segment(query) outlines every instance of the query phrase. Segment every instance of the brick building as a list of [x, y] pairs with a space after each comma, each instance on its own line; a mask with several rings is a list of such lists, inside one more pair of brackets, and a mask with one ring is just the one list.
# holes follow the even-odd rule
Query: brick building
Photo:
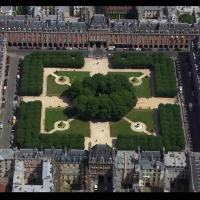
[[50, 47], [87, 47], [95, 45], [98, 47], [102, 46], [107, 47], [114, 44], [116, 47], [127, 48], [180, 48], [189, 48], [191, 42], [200, 32], [200, 28], [199, 24], [195, 24], [191, 27], [188, 23], [177, 23], [147, 22], [142, 22], [135, 20], [124, 19], [118, 20], [108, 20], [103, 14], [96, 14], [91, 18], [90, 23], [82, 22], [76, 22], [54, 21], [46, 20], [45, 22], [37, 21], [33, 18], [25, 17], [19, 19], [9, 16], [0, 16], [0, 35], [6, 36], [7, 40], [8, 46]]

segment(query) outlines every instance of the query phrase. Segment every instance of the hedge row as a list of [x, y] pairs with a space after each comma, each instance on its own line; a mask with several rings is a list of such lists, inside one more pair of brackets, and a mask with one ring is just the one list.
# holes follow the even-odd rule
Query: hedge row
[[40, 61], [43, 63], [44, 67], [49, 67], [74, 68], [79, 68], [83, 67], [84, 63], [84, 56], [82, 52], [74, 51], [72, 52], [34, 52], [26, 57], [25, 59], [28, 59], [34, 61]]
[[20, 92], [21, 96], [37, 96], [41, 95], [43, 88], [43, 64], [39, 61], [32, 62], [28, 60], [29, 61], [25, 60], [22, 66], [21, 75], [21, 83]]
[[155, 88], [156, 96], [167, 97], [172, 97], [176, 96], [177, 92], [176, 85], [175, 72], [173, 64], [173, 62], [169, 57], [162, 53], [152, 53], [148, 54], [141, 52], [130, 53], [120, 52], [115, 52], [112, 57], [111, 64], [112, 68], [118, 68], [116, 69], [123, 68], [149, 68], [153, 70], [155, 75]]
[[117, 136], [117, 148], [121, 150], [127, 150], [138, 149], [138, 145], [143, 150], [161, 150], [164, 145], [167, 151], [179, 151], [184, 149], [185, 145], [184, 136], [183, 132], [179, 106], [175, 105], [167, 104], [166, 105], [160, 104], [158, 108], [159, 118], [160, 127], [161, 129], [160, 136], [137, 135], [127, 136], [122, 134]]
[[158, 136], [158, 137], [151, 136], [145, 135], [131, 135], [133, 136], [127, 135], [122, 134], [117, 136], [117, 148], [120, 150], [137, 150], [140, 145], [140, 147], [141, 150], [153, 150], [151, 151], [157, 150], [161, 150], [162, 148], [162, 138]]
[[81, 135], [74, 135], [61, 133], [57, 134], [58, 133], [48, 134], [41, 134], [40, 131], [41, 108], [41, 102], [39, 101], [34, 101], [36, 102], [32, 102], [24, 103], [26, 102], [21, 102], [19, 109], [18, 107], [17, 117], [18, 119], [16, 127], [17, 133], [17, 145], [22, 148], [34, 148], [32, 147], [41, 148], [39, 147], [49, 148], [53, 147], [58, 148], [66, 147], [70, 146], [72, 148], [83, 149], [84, 147], [84, 137]]
[[161, 63], [157, 63], [154, 65], [155, 81], [155, 86], [156, 84], [155, 91], [157, 96], [166, 97], [172, 97], [176, 96], [177, 92], [176, 83], [175, 73], [174, 69], [173, 62], [172, 60], [166, 59], [165, 62]]
[[25, 57], [21, 66], [21, 77], [20, 92], [22, 96], [37, 96], [41, 95], [42, 91], [43, 81], [43, 67], [54, 67], [79, 68], [83, 67], [84, 63], [84, 57], [82, 52], [33, 52], [32, 54], [28, 55]]
[[174, 105], [168, 104], [166, 105], [160, 104], [158, 108], [159, 119], [160, 123], [161, 132], [160, 133], [163, 139], [163, 145], [165, 146], [167, 150], [173, 151], [177, 151], [182, 150], [185, 146], [185, 142], [183, 130], [182, 125], [181, 117], [180, 112], [180, 108], [178, 105]]

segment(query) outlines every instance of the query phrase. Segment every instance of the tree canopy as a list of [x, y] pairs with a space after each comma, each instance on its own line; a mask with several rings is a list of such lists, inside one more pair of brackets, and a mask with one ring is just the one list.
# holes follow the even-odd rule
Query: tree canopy
[[192, 24], [196, 22], [196, 20], [195, 15], [193, 15], [185, 13], [186, 14], [181, 14], [179, 17], [179, 22], [183, 23], [187, 23]]
[[134, 89], [129, 81], [126, 76], [115, 74], [109, 74], [104, 76], [101, 74], [96, 74], [92, 77], [85, 78], [82, 82], [78, 81], [73, 82], [71, 86], [66, 93], [67, 97], [71, 99], [73, 108], [76, 112], [78, 116], [90, 120], [101, 120], [106, 121], [108, 120], [115, 121], [120, 119], [136, 105], [137, 99], [135, 95]]

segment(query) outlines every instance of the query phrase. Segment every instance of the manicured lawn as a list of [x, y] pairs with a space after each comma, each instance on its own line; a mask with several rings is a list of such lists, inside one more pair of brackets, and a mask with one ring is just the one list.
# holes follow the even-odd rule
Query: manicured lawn
[[47, 96], [59, 96], [65, 91], [66, 91], [69, 86], [67, 85], [60, 85], [55, 82], [55, 77], [54, 77], [51, 75], [50, 74], [47, 78]]
[[68, 118], [64, 113], [64, 109], [66, 108], [46, 108], [45, 113], [45, 129], [48, 131], [52, 130], [54, 128], [54, 124], [56, 121], [63, 120], [68, 120]]
[[144, 73], [138, 72], [108, 72], [108, 74], [118, 74], [126, 76], [127, 78], [132, 77], [138, 77], [142, 75]]
[[70, 122], [70, 128], [68, 130], [62, 131], [58, 131], [54, 132], [54, 134], [58, 134], [62, 133], [74, 135], [74, 134], [83, 135], [85, 137], [90, 137], [90, 129], [89, 122], [84, 121], [76, 119]]
[[[56, 121], [63, 120], [67, 120], [69, 119], [65, 113], [65, 111], [64, 113], [65, 108], [46, 108], [45, 115], [45, 129], [49, 131], [53, 129], [54, 128], [54, 124]], [[70, 122], [70, 127], [68, 130], [62, 131], [57, 131], [52, 134], [55, 134], [63, 133], [70, 134], [79, 134], [88, 137], [90, 136], [90, 133], [89, 122], [82, 121], [77, 119], [74, 120]]]
[[[151, 89], [150, 78], [148, 77], [146, 77], [142, 79], [142, 84], [138, 86], [134, 86], [134, 87], [136, 91], [136, 96], [139, 97], [151, 97]], [[109, 74], [117, 74], [124, 75], [128, 78], [133, 77], [138, 77], [142, 75], [144, 73], [138, 72], [109, 72]]]
[[[61, 96], [61, 94], [65, 91], [66, 91], [69, 86], [67, 85], [60, 85], [55, 82], [55, 78], [51, 75], [49, 75], [47, 79], [47, 96]], [[75, 72], [57, 71], [56, 74], [60, 76], [67, 76], [69, 77], [71, 82], [73, 82], [73, 81], [78, 79], [79, 80], [83, 80], [84, 78], [89, 76], [89, 72]]]
[[136, 91], [136, 96], [139, 97], [151, 97], [151, 89], [150, 78], [148, 77], [146, 77], [141, 80], [143, 81], [141, 85], [137, 86], [134, 86]]
[[141, 135], [145, 134], [146, 135], [145, 133], [141, 133], [135, 132], [130, 128], [130, 123], [126, 121], [123, 119], [119, 120], [121, 121], [115, 122], [110, 122], [110, 129], [111, 137], [116, 137], [120, 134], [129, 135]]
[[130, 111], [126, 116], [126, 117], [132, 121], [140, 121], [146, 124], [147, 128], [148, 131], [151, 132], [155, 132], [155, 128], [154, 117], [153, 110], [145, 109], [134, 109]]
[[77, 72], [69, 71], [71, 72], [67, 71], [56, 71], [58, 72], [54, 72], [59, 76], [68, 76], [70, 79], [71, 83], [76, 80], [78, 80], [82, 81], [84, 78], [89, 77], [89, 72]]

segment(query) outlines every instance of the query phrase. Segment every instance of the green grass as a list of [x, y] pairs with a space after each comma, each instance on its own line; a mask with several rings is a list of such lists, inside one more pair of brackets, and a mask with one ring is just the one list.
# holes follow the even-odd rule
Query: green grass
[[155, 132], [156, 128], [155, 129], [154, 116], [153, 110], [147, 109], [133, 109], [125, 116], [132, 121], [140, 121], [146, 124], [147, 128], [148, 131], [151, 132]]
[[137, 86], [134, 86], [134, 87], [136, 91], [136, 96], [139, 97], [147, 97], [147, 98], [152, 96], [151, 93], [151, 89], [150, 78], [148, 77], [146, 77], [142, 79], [142, 84]]
[[138, 77], [142, 75], [144, 73], [138, 72], [108, 72], [108, 74], [118, 74], [126, 76], [127, 78], [134, 77]]
[[[132, 121], [140, 121], [146, 124], [148, 132], [155, 132], [155, 126], [153, 114], [153, 110], [143, 109], [133, 109], [125, 116]], [[145, 133], [141, 133], [135, 132], [130, 128], [130, 123], [126, 121], [123, 119], [119, 120], [121, 121], [115, 122], [110, 122], [111, 137], [115, 137], [119, 135], [119, 134], [130, 135], [139, 135], [143, 134], [147, 135]]]
[[123, 119], [119, 120], [121, 121], [115, 122], [110, 122], [110, 131], [111, 137], [116, 137], [120, 134], [129, 135], [140, 135], [145, 134], [146, 136], [146, 134], [141, 132], [141, 133], [133, 131], [130, 127], [130, 123], [126, 121]]
[[59, 131], [53, 132], [56, 134], [63, 133], [75, 135], [74, 134], [84, 135], [82, 136], [86, 137], [90, 137], [90, 131], [89, 122], [84, 121], [76, 119], [70, 122], [70, 128], [67, 130], [63, 131]]
[[57, 121], [62, 120], [66, 120], [64, 121], [68, 120], [68, 118], [64, 113], [64, 109], [66, 108], [46, 108], [45, 113], [45, 127], [46, 131], [49, 131], [53, 129], [54, 127], [54, 123]]
[[[65, 111], [64, 113], [65, 108], [46, 108], [45, 115], [45, 129], [48, 131], [52, 130], [54, 128], [54, 124], [56, 121], [63, 120], [67, 120], [69, 119], [65, 113]], [[52, 134], [56, 134], [65, 133], [68, 134], [79, 134], [89, 138], [90, 134], [89, 122], [87, 122], [80, 120], [76, 119], [70, 122], [70, 127], [68, 130], [62, 131], [57, 131]]]
[[[152, 96], [151, 93], [151, 89], [150, 78], [148, 77], [146, 77], [142, 79], [142, 84], [138, 86], [132, 86], [135, 88], [136, 92], [136, 96], [139, 97], [144, 97], [148, 98]], [[109, 72], [109, 74], [118, 74], [126, 76], [127, 78], [134, 77], [138, 77], [142, 75], [144, 73], [138, 72]]]
[[60, 85], [55, 82], [55, 77], [54, 77], [51, 75], [50, 74], [47, 78], [47, 96], [59, 96], [65, 91], [66, 91], [69, 86], [67, 85]]
[[[55, 82], [55, 77], [54, 77], [51, 75], [50, 74], [47, 78], [47, 96], [61, 96], [61, 94], [65, 91], [66, 91], [69, 86], [67, 85], [60, 85]], [[73, 72], [61, 71], [57, 71], [56, 74], [60, 76], [68, 76], [70, 79], [71, 83], [75, 80], [82, 80], [86, 77], [89, 77], [89, 72]]]
[[78, 80], [82, 81], [84, 78], [89, 77], [89, 72], [77, 72], [69, 71], [71, 72], [67, 71], [58, 71], [54, 73], [57, 74], [59, 76], [68, 76], [70, 79], [71, 83], [73, 83], [73, 81]]

